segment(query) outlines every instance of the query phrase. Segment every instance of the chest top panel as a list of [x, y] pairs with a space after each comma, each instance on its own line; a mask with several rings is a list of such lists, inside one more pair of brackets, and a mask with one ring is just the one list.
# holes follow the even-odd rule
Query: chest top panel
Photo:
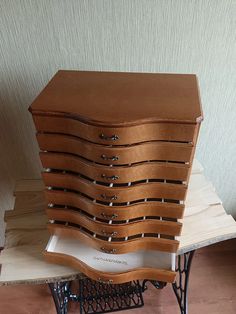
[[185, 74], [165, 74], [143, 73], [103, 72], [81, 71], [70, 71], [60, 70], [56, 74], [44, 89], [34, 101], [30, 107], [30, 111], [34, 114], [43, 115], [69, 116], [89, 124], [98, 125], [121, 126], [133, 125], [150, 122], [167, 122], [196, 123], [202, 121], [202, 113], [198, 89], [197, 79], [195, 75]]

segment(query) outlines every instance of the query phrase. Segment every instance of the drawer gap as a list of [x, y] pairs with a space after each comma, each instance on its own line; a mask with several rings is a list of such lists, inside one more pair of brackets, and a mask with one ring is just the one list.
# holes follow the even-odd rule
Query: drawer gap
[[108, 144], [93, 141], [89, 139], [85, 139], [78, 136], [62, 132], [59, 133], [55, 132], [46, 131], [38, 130], [36, 133], [36, 135], [43, 134], [41, 135], [64, 136], [77, 140], [78, 140], [82, 142], [94, 144], [103, 147], [111, 147], [115, 148], [124, 147], [130, 147], [144, 144], [145, 143], [150, 143], [154, 142], [159, 143], [159, 142], [163, 143], [167, 143], [184, 144], [193, 145], [193, 142], [191, 141], [171, 140], [163, 139], [165, 140], [160, 140], [156, 139], [152, 140], [146, 140], [128, 144], [116, 144], [106, 143]]
[[[131, 163], [117, 164], [112, 164], [113, 167], [130, 167], [134, 165], [139, 165], [149, 163], [155, 163], [173, 165], [171, 164], [175, 165], [177, 164], [182, 165], [188, 167], [190, 166], [190, 163], [185, 161], [181, 161], [165, 160], [148, 160], [144, 161]], [[97, 165], [110, 167], [112, 165], [97, 162], [80, 155], [72, 153], [58, 151], [42, 150], [41, 149], [41, 153], [59, 154], [66, 155], [78, 158], [87, 162]]]

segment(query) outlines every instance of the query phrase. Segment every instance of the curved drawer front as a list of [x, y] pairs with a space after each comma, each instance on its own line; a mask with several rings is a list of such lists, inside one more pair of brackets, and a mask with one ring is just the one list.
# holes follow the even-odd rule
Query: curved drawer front
[[86, 229], [91, 231], [102, 236], [111, 237], [115, 238], [126, 237], [139, 234], [156, 233], [165, 235], [176, 236], [180, 235], [182, 224], [177, 222], [167, 221], [154, 219], [150, 219], [140, 220], [132, 222], [127, 223], [111, 224], [92, 219], [82, 214], [77, 211], [71, 209], [49, 208], [47, 210], [47, 215], [50, 220], [60, 221], [67, 222], [79, 225]]
[[94, 237], [92, 233], [90, 234], [75, 227], [58, 224], [48, 224], [48, 229], [50, 233], [58, 236], [74, 238], [80, 240], [85, 244], [94, 248], [104, 253], [111, 254], [121, 254], [143, 250], [158, 250], [163, 252], [176, 253], [178, 249], [179, 243], [177, 240], [163, 238], [153, 237], [141, 237], [128, 240], [124, 241], [112, 241], [104, 240], [98, 237]]
[[138, 252], [112, 256], [108, 254], [100, 252], [92, 248], [85, 245], [77, 239], [71, 238], [63, 238], [53, 235], [50, 240], [44, 254], [47, 261], [64, 265], [77, 269], [92, 279], [105, 283], [115, 284], [128, 282], [134, 280], [139, 280], [143, 279], [156, 280], [166, 282], [173, 282], [176, 274], [174, 271], [173, 258], [172, 254], [155, 251]]
[[76, 193], [60, 191], [46, 190], [45, 195], [48, 203], [62, 206], [73, 207], [80, 209], [91, 215], [102, 219], [118, 221], [116, 220], [123, 220], [132, 219], [145, 216], [153, 216], [175, 218], [183, 218], [184, 205], [165, 202], [164, 203], [155, 201], [141, 202], [135, 204], [123, 206], [107, 206], [102, 204], [96, 203]]
[[185, 198], [187, 190], [186, 185], [181, 184], [159, 183], [160, 182], [143, 183], [137, 184], [133, 186], [117, 187], [110, 187], [92, 183], [79, 177], [75, 175], [58, 173], [48, 172], [42, 174], [46, 186], [72, 190], [82, 193], [94, 199], [106, 202], [121, 203], [130, 202], [138, 200], [148, 198], [169, 199], [177, 201], [186, 199]]
[[130, 166], [126, 166], [112, 167], [103, 165], [95, 164], [92, 162], [87, 161], [82, 158], [73, 155], [62, 153], [47, 153], [41, 152], [40, 155], [41, 161], [44, 168], [65, 170], [79, 173], [93, 180], [108, 183], [125, 183], [148, 179], [162, 179], [171, 180], [188, 181], [189, 166], [185, 165], [172, 163], [148, 162]]
[[87, 124], [84, 123], [72, 118], [62, 117], [33, 115], [34, 120], [37, 131], [43, 132], [67, 134], [76, 136], [92, 142], [108, 145], [124, 145], [147, 141], [158, 140], [189, 142], [193, 142], [195, 139], [195, 134], [198, 124], [165, 123], [149, 123], [126, 127], [100, 127]]
[[41, 151], [61, 152], [75, 154], [96, 162], [104, 164], [127, 164], [140, 162], [150, 160], [157, 160], [181, 162], [192, 162], [193, 146], [190, 144], [183, 144], [167, 142], [151, 142], [124, 147], [108, 147], [87, 142], [71, 136], [51, 134], [37, 134], [37, 138]]

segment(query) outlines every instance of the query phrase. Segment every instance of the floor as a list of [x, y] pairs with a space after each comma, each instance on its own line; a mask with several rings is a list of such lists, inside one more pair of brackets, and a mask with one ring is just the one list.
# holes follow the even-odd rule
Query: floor
[[[224, 242], [223, 243], [199, 250], [196, 254], [193, 260], [189, 291], [189, 314], [198, 314], [202, 312], [210, 314], [236, 314], [236, 239]], [[0, 287], [0, 314], [55, 314], [54, 305], [48, 289], [46, 285], [39, 285], [37, 286]], [[144, 299], [145, 305], [143, 308], [126, 311], [122, 313], [131, 314], [179, 314], [178, 308], [176, 304], [176, 301], [170, 285], [161, 291], [158, 291], [149, 285], [149, 289], [144, 294]], [[69, 310], [69, 314], [73, 314], [78, 313], [78, 307], [74, 303]]]

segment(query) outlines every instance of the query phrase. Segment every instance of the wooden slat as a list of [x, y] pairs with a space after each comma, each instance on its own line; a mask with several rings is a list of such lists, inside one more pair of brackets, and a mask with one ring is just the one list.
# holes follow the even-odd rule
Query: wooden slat
[[30, 179], [24, 179], [26, 180], [21, 180], [16, 182], [16, 184], [15, 188], [14, 193], [21, 192], [25, 192], [23, 193], [34, 191], [41, 191], [45, 188], [44, 184], [42, 180], [40, 180], [34, 179], [36, 180]]

